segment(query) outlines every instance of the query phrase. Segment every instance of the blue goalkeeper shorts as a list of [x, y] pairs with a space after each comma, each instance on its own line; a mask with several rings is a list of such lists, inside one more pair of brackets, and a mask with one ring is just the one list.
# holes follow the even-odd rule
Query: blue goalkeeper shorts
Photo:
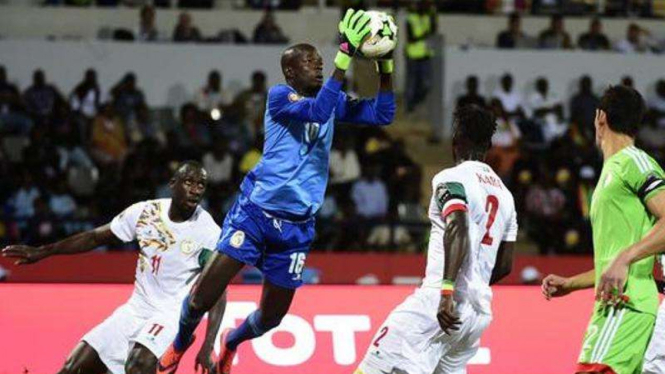
[[225, 217], [222, 229], [222, 234], [217, 244], [217, 251], [246, 264], [254, 266], [262, 272], [266, 280], [273, 284], [285, 288], [294, 289], [302, 286], [302, 273], [307, 255], [315, 236], [315, 221], [314, 217], [299, 221], [281, 219], [265, 211], [241, 194]]

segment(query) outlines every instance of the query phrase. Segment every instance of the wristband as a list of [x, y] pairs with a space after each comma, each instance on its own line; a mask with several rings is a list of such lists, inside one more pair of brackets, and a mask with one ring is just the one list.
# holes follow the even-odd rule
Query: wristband
[[449, 280], [444, 279], [442, 283], [441, 294], [442, 295], [444, 296], [448, 296], [453, 295], [454, 291], [454, 282]]
[[340, 69], [346, 71], [349, 67], [351, 63], [352, 58], [348, 55], [340, 51], [339, 51], [336, 56], [334, 62], [335, 66]]
[[383, 74], [392, 74], [394, 69], [394, 63], [392, 59], [388, 60], [380, 60], [376, 61], [376, 69], [378, 73]]

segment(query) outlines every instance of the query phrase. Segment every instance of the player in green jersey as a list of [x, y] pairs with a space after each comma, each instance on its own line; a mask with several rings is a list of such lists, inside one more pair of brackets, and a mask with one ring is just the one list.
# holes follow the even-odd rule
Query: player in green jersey
[[645, 110], [644, 100], [637, 91], [622, 85], [608, 88], [601, 100], [595, 118], [596, 142], [604, 157], [603, 168], [591, 204], [591, 219], [594, 249], [594, 270], [568, 278], [550, 274], [543, 281], [543, 293], [548, 300], [581, 289], [590, 288], [598, 284], [596, 303], [584, 339], [576, 373], [637, 374], [641, 372], [643, 358], [652, 333], [658, 306], [657, 291], [653, 276], [654, 255], [647, 255], [631, 258], [632, 264], [625, 266], [623, 287], [616, 287], [616, 281], [606, 286], [607, 275], [601, 276], [615, 259], [622, 258], [634, 248], [665, 246], [665, 222], [660, 218], [665, 216], [665, 185], [663, 170], [649, 155], [634, 146], [634, 141]]

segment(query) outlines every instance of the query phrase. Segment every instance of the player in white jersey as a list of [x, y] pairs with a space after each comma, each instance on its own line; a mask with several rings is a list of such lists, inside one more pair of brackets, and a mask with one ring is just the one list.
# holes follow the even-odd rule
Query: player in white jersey
[[[655, 327], [649, 345], [645, 354], [642, 371], [643, 374], [665, 374], [665, 301], [663, 301], [660, 306], [658, 312]], [[658, 259], [660, 263], [663, 277], [665, 277], [665, 255], [660, 255]], [[665, 282], [661, 281], [656, 281], [660, 293], [665, 293]]]
[[[85, 335], [66, 361], [59, 374], [100, 374], [109, 372], [113, 374], [155, 374], [158, 359], [165, 351], [177, 333], [181, 304], [204, 265], [213, 252], [221, 230], [209, 213], [199, 205], [206, 188], [207, 174], [200, 164], [191, 161], [184, 163], [178, 168], [170, 182], [173, 199], [151, 200], [137, 203], [129, 207], [104, 226], [72, 236], [57, 243], [36, 247], [17, 245], [7, 247], [2, 250], [3, 256], [18, 258], [18, 264], [31, 264], [53, 255], [83, 253], [100, 246], [137, 241], [140, 249], [136, 271], [134, 292], [126, 303], [116, 309], [112, 315]], [[223, 296], [210, 314], [205, 341], [197, 358], [197, 364], [209, 370], [212, 364], [210, 357], [226, 304]]]
[[466, 373], [466, 364], [478, 350], [480, 336], [491, 321], [491, 285], [511, 272], [513, 245], [517, 232], [516, 214], [512, 195], [492, 169], [483, 162], [496, 126], [493, 115], [477, 106], [471, 105], [458, 108], [454, 117], [453, 156], [457, 165], [441, 172], [434, 177], [432, 184], [433, 193], [428, 214], [432, 224], [428, 253], [426, 275], [421, 286], [390, 314], [373, 339], [363, 360], [355, 374], [419, 374]]

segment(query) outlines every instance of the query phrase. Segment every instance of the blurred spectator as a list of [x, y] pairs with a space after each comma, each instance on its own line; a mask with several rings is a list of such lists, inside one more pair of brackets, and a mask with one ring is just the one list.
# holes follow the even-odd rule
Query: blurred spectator
[[208, 126], [201, 113], [193, 103], [185, 103], [180, 110], [180, 140], [180, 146], [191, 149], [197, 152], [210, 145], [212, 135]]
[[660, 79], [656, 84], [655, 91], [656, 95], [650, 98], [648, 102], [648, 119], [659, 127], [665, 128], [665, 79]]
[[353, 146], [353, 137], [344, 136], [337, 137], [330, 155], [330, 183], [331, 191], [335, 193], [337, 199], [347, 198], [352, 185], [360, 176], [361, 172], [361, 168], [358, 155]]
[[100, 111], [93, 121], [91, 139], [91, 152], [93, 157], [98, 164], [103, 167], [110, 166], [120, 166], [128, 151], [128, 147], [125, 129], [121, 119], [117, 116], [112, 105], [106, 103], [100, 109]]
[[482, 107], [486, 107], [486, 103], [484, 98], [478, 94], [478, 78], [475, 76], [468, 76], [466, 80], [466, 89], [467, 91], [465, 95], [461, 96], [457, 99], [457, 107], [464, 106], [474, 104]]
[[155, 8], [150, 5], [144, 5], [140, 11], [140, 22], [137, 30], [135, 34], [138, 41], [144, 41], [151, 42], [159, 40], [159, 33], [155, 25], [155, 19], [156, 15]]
[[627, 75], [621, 78], [620, 84], [627, 87], [634, 88], [634, 82], [632, 77]]
[[182, 12], [179, 16], [178, 22], [173, 32], [172, 38], [174, 42], [198, 42], [202, 40], [202, 38], [199, 29], [193, 24], [191, 15], [186, 12]]
[[0, 65], [0, 134], [5, 133], [15, 133], [27, 135], [32, 127], [33, 123], [29, 116], [25, 114], [20, 94], [17, 86], [8, 81], [5, 67]]
[[653, 157], [661, 163], [665, 160], [665, 127], [661, 127], [655, 122], [649, 122], [648, 124], [641, 126], [637, 135], [637, 141], [640, 147], [649, 153]]
[[128, 137], [132, 144], [138, 144], [142, 142], [146, 139], [151, 139], [156, 141], [163, 146], [166, 142], [165, 134], [161, 126], [153, 120], [151, 113], [147, 105], [144, 104], [137, 107], [134, 116], [130, 116], [125, 124], [127, 129]]
[[10, 200], [10, 204], [13, 209], [14, 216], [19, 219], [26, 219], [32, 217], [35, 213], [35, 208], [34, 204], [36, 199], [38, 199], [41, 195], [38, 188], [34, 183], [31, 173], [25, 170], [21, 176], [21, 182], [20, 186]]
[[528, 38], [521, 28], [521, 18], [519, 13], [512, 13], [508, 19], [508, 29], [503, 31], [497, 35], [496, 48], [509, 49], [524, 48], [528, 46]]
[[289, 42], [289, 38], [284, 35], [281, 29], [276, 23], [273, 12], [269, 9], [265, 11], [264, 16], [260, 23], [255, 27], [253, 37], [253, 42], [259, 44], [284, 44]]
[[428, 44], [428, 39], [437, 32], [436, 11], [428, 1], [421, 1], [417, 3], [410, 3], [406, 24], [407, 42], [405, 47], [406, 59], [406, 85], [405, 89], [406, 109], [407, 113], [412, 112], [416, 106], [423, 102], [426, 98], [431, 86], [431, 58], [433, 55], [433, 51]]
[[77, 208], [76, 200], [68, 193], [66, 183], [64, 179], [59, 179], [55, 184], [49, 200], [49, 207], [56, 217], [61, 218], [71, 217], [75, 212]]
[[140, 89], [137, 88], [137, 82], [135, 74], [130, 72], [125, 75], [111, 90], [111, 95], [113, 100], [113, 104], [118, 115], [125, 121], [136, 115], [138, 108], [146, 105], [143, 93]]
[[595, 131], [594, 126], [595, 112], [598, 106], [599, 98], [593, 93], [593, 85], [591, 77], [585, 75], [579, 79], [579, 91], [570, 99], [570, 116], [572, 124], [576, 126], [578, 130], [585, 139], [593, 144], [593, 142]]
[[31, 86], [24, 92], [24, 100], [29, 113], [41, 122], [46, 122], [52, 117], [56, 110], [56, 106], [63, 102], [62, 97], [56, 87], [46, 82], [45, 73], [41, 70], [36, 70], [33, 74], [33, 81]]
[[386, 217], [388, 212], [388, 206], [389, 200], [387, 188], [384, 182], [379, 178], [380, 172], [378, 165], [373, 164], [366, 166], [365, 171], [359, 180], [352, 185], [351, 196], [355, 205], [355, 209], [358, 215], [366, 219], [381, 219]]
[[492, 147], [487, 155], [487, 162], [503, 180], [507, 180], [513, 165], [519, 156], [519, 150], [518, 145], [521, 137], [521, 133], [514, 121], [510, 120], [503, 109], [501, 102], [497, 99], [492, 99], [490, 103], [490, 108], [496, 119], [497, 127], [496, 131], [492, 138]]
[[219, 71], [214, 70], [209, 73], [206, 85], [199, 90], [196, 97], [196, 102], [199, 109], [209, 114], [214, 109], [219, 109], [223, 112], [227, 106], [232, 103], [232, 97], [229, 91], [223, 89], [222, 81], [222, 77]]
[[58, 154], [58, 167], [61, 172], [65, 172], [72, 167], [80, 167], [88, 169], [92, 169], [95, 167], [90, 157], [81, 145], [79, 145], [75, 136], [70, 135], [68, 136], [62, 136], [57, 139], [56, 144], [56, 150]]
[[543, 49], [569, 49], [573, 48], [570, 36], [565, 30], [563, 16], [559, 14], [551, 16], [551, 22], [550, 27], [539, 34], [539, 47]]
[[82, 115], [88, 119], [92, 119], [97, 113], [101, 100], [101, 92], [97, 80], [97, 72], [93, 69], [87, 69], [83, 80], [76, 86], [70, 96], [70, 105], [72, 110]]
[[561, 245], [563, 228], [561, 224], [561, 220], [565, 204], [565, 197], [562, 191], [553, 185], [551, 181], [552, 177], [545, 172], [542, 176], [546, 181], [536, 180], [535, 184], [530, 187], [526, 196], [526, 212], [530, 223], [529, 228], [532, 237], [538, 244], [541, 254], [545, 254], [552, 253], [560, 249]]
[[497, 98], [501, 103], [506, 116], [512, 120], [518, 120], [524, 118], [524, 103], [521, 94], [514, 89], [512, 75], [508, 74], [504, 74], [501, 78], [500, 85], [494, 92], [492, 96], [493, 98]]
[[634, 23], [632, 23], [628, 26], [627, 31], [626, 38], [621, 40], [615, 44], [615, 49], [622, 53], [643, 53], [649, 50], [647, 38], [651, 35], [648, 30], [642, 28]]
[[213, 143], [212, 150], [206, 153], [202, 159], [204, 168], [208, 171], [208, 183], [215, 188], [222, 186], [228, 187], [231, 183], [233, 179], [234, 169], [235, 164], [233, 155], [229, 152], [227, 139], [216, 139]]
[[548, 143], [562, 136], [567, 130], [567, 126], [563, 119], [563, 107], [562, 103], [557, 95], [549, 91], [549, 84], [546, 78], [541, 77], [536, 80], [536, 91], [530, 96], [529, 103], [529, 107], [532, 113], [533, 119], [538, 122], [542, 130], [545, 142]]
[[263, 130], [263, 122], [267, 97], [266, 76], [264, 72], [260, 71], [253, 71], [251, 78], [251, 87], [238, 94], [236, 100], [244, 111], [244, 117], [251, 125], [250, 131], [255, 135], [261, 133]]
[[602, 31], [602, 27], [601, 20], [596, 17], [591, 20], [590, 25], [589, 31], [581, 35], [578, 40], [578, 46], [580, 49], [592, 51], [601, 50], [610, 50], [610, 44], [609, 40], [606, 35]]
[[178, 0], [177, 5], [180, 8], [188, 8], [205, 9], [209, 9], [213, 7], [214, 0]]

